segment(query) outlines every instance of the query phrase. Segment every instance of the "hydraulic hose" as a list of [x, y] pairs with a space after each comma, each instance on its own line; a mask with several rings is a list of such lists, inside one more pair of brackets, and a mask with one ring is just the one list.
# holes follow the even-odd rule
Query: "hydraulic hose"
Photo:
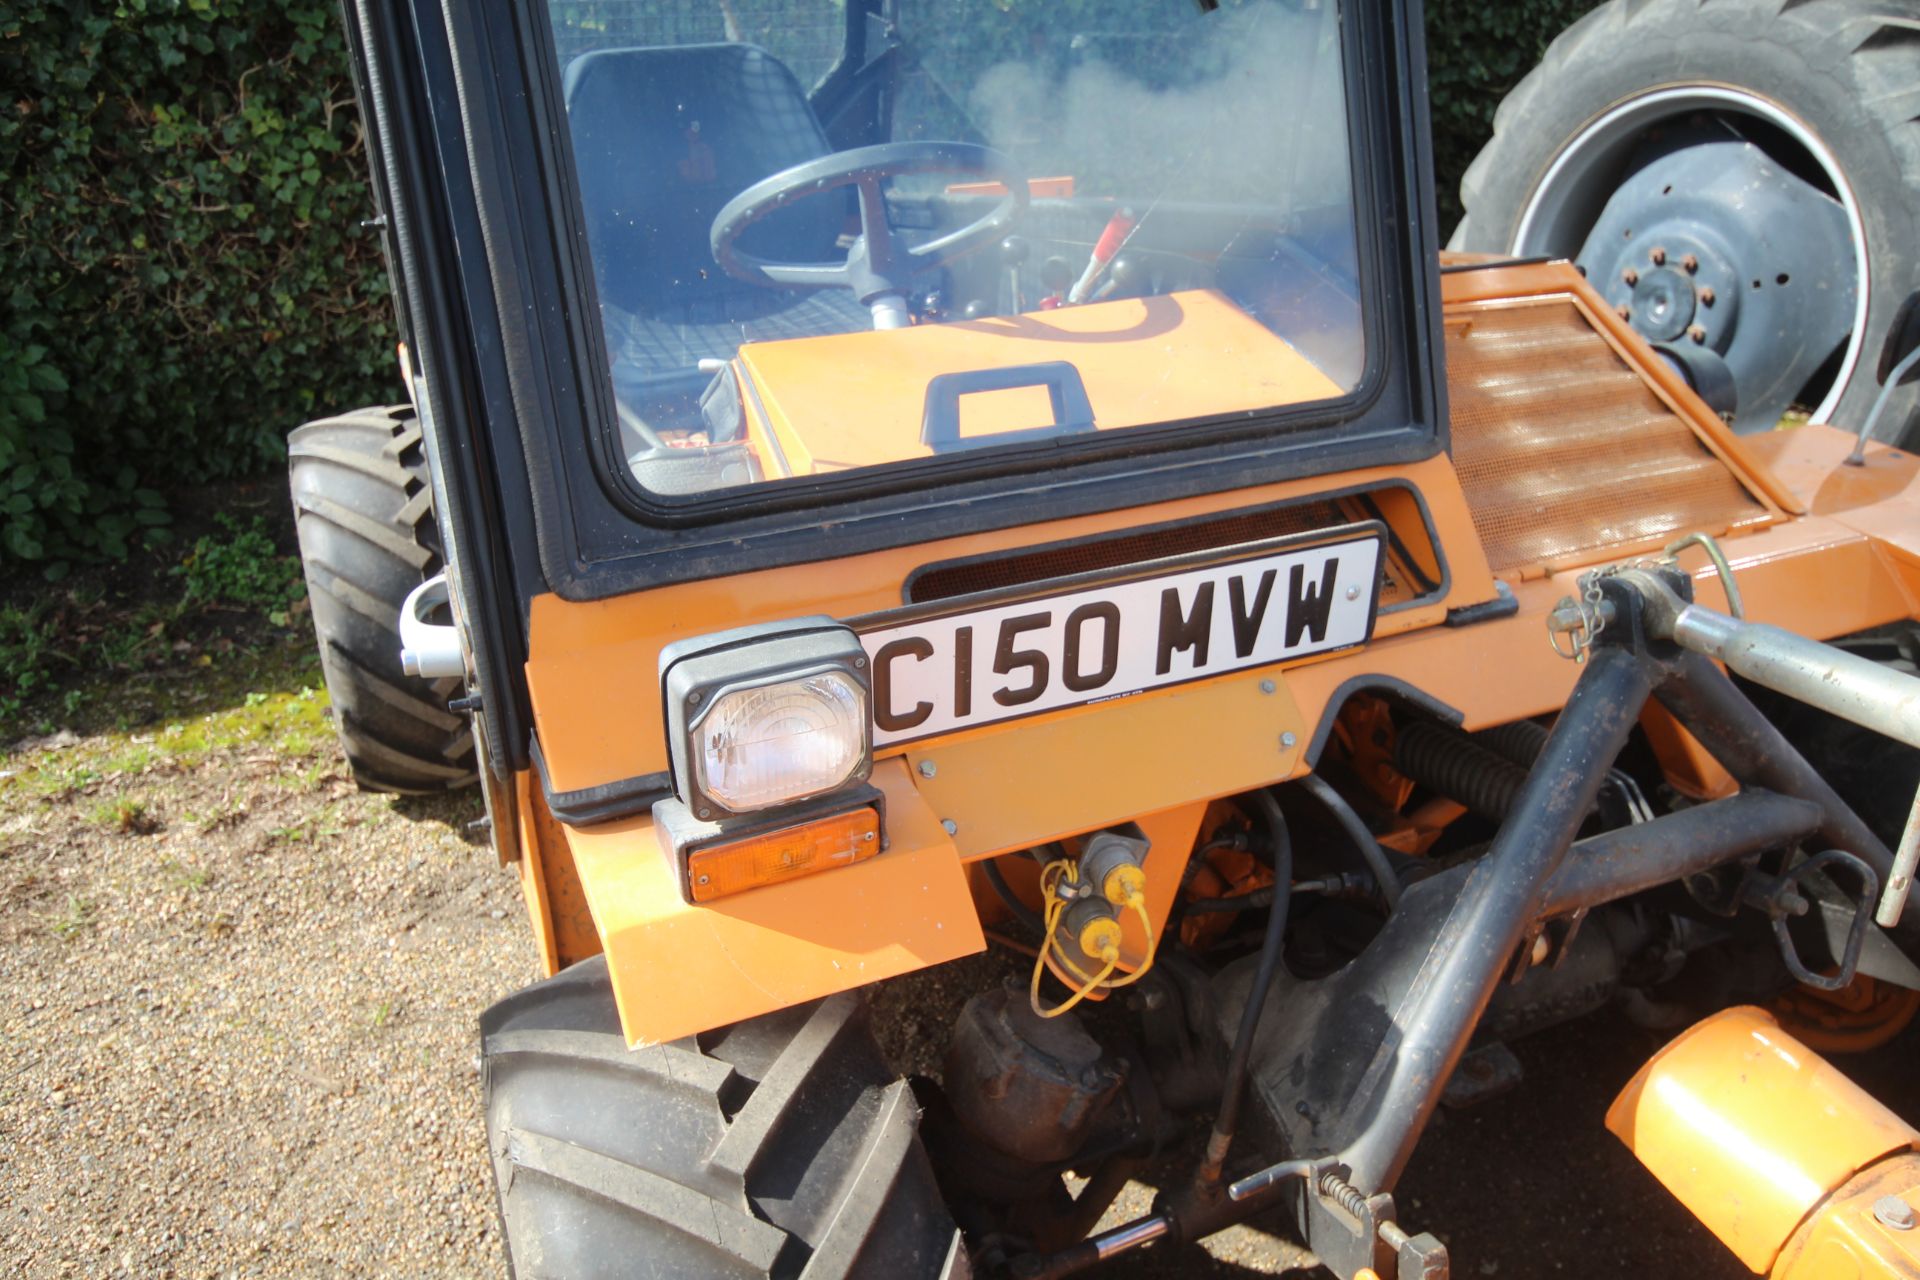
[[1273, 902], [1258, 958], [1254, 981], [1249, 989], [1228, 1061], [1220, 1108], [1203, 1159], [1195, 1175], [1195, 1187], [1209, 1194], [1218, 1187], [1221, 1171], [1235, 1133], [1246, 1089], [1249, 1059], [1266, 996], [1281, 965], [1290, 898], [1293, 860], [1290, 835], [1277, 800], [1264, 788], [1248, 795], [1267, 831], [1274, 871]]
[[1309, 774], [1299, 779], [1299, 784], [1328, 810], [1351, 842], [1374, 879], [1389, 911], [1396, 907], [1400, 898], [1402, 886], [1383, 849], [1350, 805], [1336, 790], [1317, 774]]
[[1017, 896], [1011, 889], [995, 860], [989, 859], [982, 863], [983, 873], [993, 891], [1014, 917], [1043, 936], [1046, 930], [1041, 916]]

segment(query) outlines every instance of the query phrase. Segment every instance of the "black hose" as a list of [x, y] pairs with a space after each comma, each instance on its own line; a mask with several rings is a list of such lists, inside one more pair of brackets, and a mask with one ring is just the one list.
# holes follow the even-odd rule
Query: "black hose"
[[994, 860], [988, 859], [982, 865], [984, 874], [991, 888], [1000, 900], [1019, 921], [1043, 935], [1045, 931], [1043, 918], [1016, 895], [1011, 889]]
[[1230, 897], [1189, 899], [1184, 904], [1185, 911], [1189, 914], [1230, 913], [1256, 909], [1270, 906], [1274, 897], [1274, 889], [1268, 886]]
[[1235, 1133], [1245, 1093], [1251, 1050], [1266, 996], [1280, 967], [1291, 894], [1292, 850], [1290, 835], [1279, 805], [1270, 792], [1261, 789], [1248, 795], [1268, 831], [1268, 842], [1273, 861], [1273, 903], [1258, 958], [1254, 980], [1248, 992], [1228, 1061], [1220, 1108], [1195, 1183], [1204, 1190], [1212, 1190], [1219, 1182], [1222, 1167]]
[[1329, 811], [1355, 848], [1377, 885], [1380, 893], [1390, 911], [1397, 906], [1402, 888], [1399, 879], [1383, 849], [1344, 797], [1317, 774], [1309, 774], [1298, 780], [1300, 785]]

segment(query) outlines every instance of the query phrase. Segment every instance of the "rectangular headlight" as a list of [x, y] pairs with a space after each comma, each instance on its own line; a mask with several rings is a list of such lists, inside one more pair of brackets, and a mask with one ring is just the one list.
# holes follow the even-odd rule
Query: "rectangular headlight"
[[667, 646], [660, 659], [675, 794], [699, 822], [718, 822], [818, 796], [864, 780], [871, 771], [871, 693], [868, 665], [856, 634], [835, 620], [821, 617], [736, 629]]

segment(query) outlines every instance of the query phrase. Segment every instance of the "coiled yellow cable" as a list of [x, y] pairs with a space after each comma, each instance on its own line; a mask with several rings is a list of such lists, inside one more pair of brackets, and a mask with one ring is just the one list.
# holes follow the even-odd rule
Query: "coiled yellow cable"
[[[1043, 896], [1043, 920], [1046, 935], [1035, 960], [1030, 985], [1030, 1003], [1035, 1013], [1044, 1018], [1056, 1017], [1076, 1006], [1094, 991], [1118, 989], [1135, 982], [1151, 968], [1155, 952], [1153, 926], [1146, 909], [1141, 876], [1128, 877], [1121, 887], [1125, 897], [1114, 905], [1132, 909], [1140, 919], [1146, 938], [1145, 959], [1139, 968], [1116, 980], [1110, 978], [1119, 963], [1119, 950], [1116, 942], [1108, 942], [1097, 954], [1103, 966], [1091, 976], [1075, 962], [1059, 939], [1058, 931], [1068, 906], [1081, 894], [1062, 895], [1061, 885], [1075, 886], [1080, 883], [1077, 862], [1058, 858], [1043, 869], [1040, 882]], [[1049, 952], [1060, 966], [1081, 984], [1066, 1001], [1048, 1010], [1042, 1003], [1040, 987]]]

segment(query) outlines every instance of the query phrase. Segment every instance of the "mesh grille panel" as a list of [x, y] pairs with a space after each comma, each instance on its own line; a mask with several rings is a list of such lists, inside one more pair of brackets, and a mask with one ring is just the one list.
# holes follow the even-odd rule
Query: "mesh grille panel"
[[1591, 552], [1703, 530], [1714, 533], [1767, 520], [1768, 511], [1609, 345], [1571, 301], [1553, 300], [1459, 312], [1446, 317], [1446, 336], [1453, 458], [1490, 563], [1495, 572], [1580, 559]]
[[[921, 603], [1128, 566], [1158, 559], [1300, 533], [1378, 517], [1369, 504], [1356, 500], [1314, 502], [1267, 511], [1238, 513], [1175, 527], [1021, 551], [994, 558], [929, 566], [910, 580], [907, 603]], [[1384, 560], [1380, 603], [1384, 606], [1411, 599], [1416, 591], [1407, 587], [1408, 575], [1398, 556], [1390, 553]]]

